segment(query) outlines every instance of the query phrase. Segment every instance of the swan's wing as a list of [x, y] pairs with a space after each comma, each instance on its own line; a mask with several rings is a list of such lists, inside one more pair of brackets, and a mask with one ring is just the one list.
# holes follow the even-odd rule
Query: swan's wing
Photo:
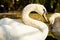
[[[17, 33], [17, 35], [21, 37], [22, 40], [26, 39], [25, 40], [32, 40], [33, 39], [33, 40], [42, 39], [43, 38], [43, 33], [39, 29], [33, 27], [32, 26], [24, 25], [24, 24], [17, 24], [16, 23], [14, 24], [14, 23], [10, 25], [12, 27], [16, 29], [15, 31], [17, 31], [16, 33]], [[18, 30], [19, 30], [19, 31]], [[41, 36], [41, 37], [40, 37]]]
[[5, 24], [7, 24], [11, 22], [12, 21], [14, 21], [12, 19], [8, 18], [4, 18], [0, 19], [0, 25]]
[[6, 18], [2, 18], [0, 21], [0, 25], [5, 24], [10, 24], [15, 22], [22, 23], [24, 22], [21, 20], [14, 19]]
[[22, 24], [21, 26], [21, 30], [19, 31], [22, 31], [21, 35], [22, 33], [21, 37], [21, 40], [43, 40], [44, 38], [43, 37], [43, 33], [38, 29], [31, 26], [29, 26]]
[[[6, 30], [7, 31], [6, 36], [8, 33], [8, 37], [13, 37], [16, 39], [16, 37], [20, 38], [16, 40], [42, 40], [44, 39], [43, 36], [42, 32], [38, 29], [31, 26], [26, 25], [20, 22], [23, 22], [21, 21], [16, 20], [12, 19], [8, 19], [8, 17], [6, 20], [6, 18], [3, 20], [0, 20], [0, 21], [2, 25], [0, 26], [5, 28], [4, 32]], [[4, 24], [3, 23], [4, 20]], [[13, 38], [11, 38], [11, 39], [12, 39]]]
[[21, 20], [13, 19], [15, 21], [21, 23], [25, 23]]
[[[9, 37], [13, 40], [14, 39], [19, 40], [40, 40], [41, 39], [42, 40], [43, 36], [42, 32], [39, 32], [41, 31], [37, 29], [30, 26], [24, 25], [25, 24], [22, 24], [18, 25], [2, 25], [1, 27], [6, 30], [2, 30], [7, 32], [4, 33], [6, 33], [5, 36], [6, 38], [6, 35], [9, 39]], [[17, 39], [17, 38], [18, 38], [19, 39]]]

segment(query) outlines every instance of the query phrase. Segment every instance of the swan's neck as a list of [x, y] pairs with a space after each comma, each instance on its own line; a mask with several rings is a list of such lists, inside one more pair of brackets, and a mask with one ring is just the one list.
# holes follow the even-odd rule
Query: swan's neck
[[26, 25], [29, 25], [34, 27], [38, 29], [42, 32], [44, 38], [46, 38], [48, 34], [48, 28], [46, 24], [40, 21], [35, 20], [29, 17], [29, 14], [31, 11], [27, 13], [26, 11], [23, 11], [23, 15], [21, 16], [23, 16], [23, 20]]

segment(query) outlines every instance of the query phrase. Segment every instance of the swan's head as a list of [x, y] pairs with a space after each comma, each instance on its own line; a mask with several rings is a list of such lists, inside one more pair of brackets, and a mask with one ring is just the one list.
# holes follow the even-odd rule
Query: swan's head
[[47, 16], [47, 12], [45, 8], [44, 7], [42, 11], [43, 11], [42, 17], [43, 16], [44, 19], [48, 22]]
[[47, 16], [47, 12], [46, 8], [42, 5], [38, 4], [37, 7], [38, 10], [36, 11], [41, 15], [42, 15], [44, 19], [48, 22], [48, 20], [46, 16]]
[[54, 24], [56, 18], [60, 19], [58, 18], [60, 18], [60, 13], [54, 13], [54, 15], [53, 13], [49, 19], [50, 23], [50, 24]]
[[55, 37], [58, 39], [60, 39], [60, 17], [56, 17], [54, 22], [51, 26], [50, 24], [50, 29], [54, 36]]

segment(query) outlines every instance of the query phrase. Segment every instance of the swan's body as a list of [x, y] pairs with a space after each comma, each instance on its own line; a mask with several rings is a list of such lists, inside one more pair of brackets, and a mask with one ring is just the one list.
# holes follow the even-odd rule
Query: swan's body
[[51, 30], [53, 34], [54, 34], [56, 38], [60, 38], [60, 13], [56, 13], [52, 15], [49, 19], [51, 26]]
[[[17, 22], [11, 23], [9, 24], [2, 25], [0, 26], [0, 37], [2, 37], [2, 38], [0, 38], [0, 39], [9, 40], [11, 39], [11, 40], [38, 40], [40, 38], [40, 36], [42, 36], [40, 30], [37, 29], [30, 26], [28, 26]], [[12, 20], [10, 22], [12, 22]], [[9, 38], [12, 37], [12, 38]], [[1, 36], [1, 35], [3, 35]], [[15, 37], [13, 38], [13, 37]], [[2, 31], [1, 30], [2, 30]], [[3, 33], [3, 34], [2, 34]], [[5, 36], [4, 35], [5, 35]], [[2, 36], [3, 36], [3, 37]], [[7, 38], [6, 37], [7, 37]], [[5, 39], [6, 38], [6, 39]]]
[[[28, 5], [23, 9], [23, 15], [22, 14], [23, 22], [19, 22], [18, 21], [16, 22], [16, 20], [14, 22], [13, 19], [6, 18], [2, 19], [3, 21], [1, 22], [1, 20], [0, 20], [0, 38], [1, 40], [45, 40], [46, 37], [47, 37], [48, 34], [48, 26], [44, 23], [40, 21], [34, 20], [34, 19], [32, 19], [29, 17], [29, 14], [31, 11], [35, 11], [41, 14], [42, 16], [43, 12], [40, 12], [39, 10], [43, 11], [44, 10], [38, 9], [38, 11], [36, 11], [37, 10], [37, 8], [42, 8], [43, 9], [42, 7], [40, 7], [40, 5], [39, 4], [30, 4]], [[5, 21], [7, 22], [3, 23], [4, 20], [5, 19]], [[31, 7], [31, 5], [34, 5]], [[41, 6], [43, 6], [41, 5]], [[23, 22], [25, 22], [23, 23]], [[24, 24], [24, 23], [26, 23]], [[29, 6], [30, 5], [30, 6]], [[38, 6], [39, 5], [39, 6]], [[31, 7], [31, 8], [30, 7]], [[27, 9], [26, 9], [27, 8]], [[29, 8], [29, 9], [28, 8]], [[39, 12], [38, 12], [39, 11]], [[42, 13], [42, 14], [41, 13]], [[4, 36], [5, 35], [5, 36]]]

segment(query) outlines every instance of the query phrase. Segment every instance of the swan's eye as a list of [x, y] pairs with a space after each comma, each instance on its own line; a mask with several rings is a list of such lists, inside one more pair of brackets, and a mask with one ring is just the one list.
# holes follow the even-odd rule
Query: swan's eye
[[43, 9], [44, 12], [42, 13], [45, 13], [45, 9]]
[[54, 27], [51, 27], [51, 31], [53, 28]]
[[53, 29], [52, 24], [48, 25], [50, 26], [49, 29], [52, 30]]

